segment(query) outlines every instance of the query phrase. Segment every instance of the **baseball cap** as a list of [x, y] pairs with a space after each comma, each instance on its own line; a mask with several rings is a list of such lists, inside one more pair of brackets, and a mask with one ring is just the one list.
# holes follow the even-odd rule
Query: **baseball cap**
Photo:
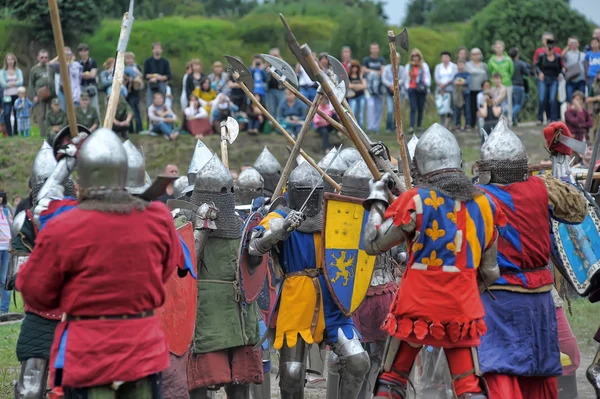
[[81, 92], [80, 99], [89, 99], [89, 96], [87, 92], [83, 92], [82, 94]]

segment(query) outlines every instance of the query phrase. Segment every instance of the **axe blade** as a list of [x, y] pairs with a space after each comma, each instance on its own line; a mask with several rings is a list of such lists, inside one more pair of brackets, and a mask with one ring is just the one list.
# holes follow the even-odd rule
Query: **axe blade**
[[286, 80], [296, 87], [300, 86], [294, 69], [286, 62], [282, 59], [271, 55], [265, 54], [261, 54], [261, 57], [270, 65], [272, 69], [280, 74]]
[[397, 45], [405, 51], [408, 52], [409, 48], [409, 37], [407, 28], [404, 28], [403, 31], [396, 35], [395, 40]]
[[282, 14], [280, 12], [280, 18], [286, 30], [286, 40], [289, 48], [294, 55], [307, 73], [311, 80], [317, 81], [316, 77], [312, 72], [312, 70], [305, 60], [303, 55], [299, 44], [287, 22]]
[[233, 118], [230, 116], [228, 116], [225, 122], [225, 124], [227, 131], [227, 135], [226, 140], [227, 140], [229, 144], [233, 144], [237, 138], [239, 133], [239, 125], [237, 121]]
[[254, 92], [254, 83], [252, 75], [246, 66], [241, 61], [234, 57], [229, 55], [223, 56], [226, 58], [230, 66], [229, 69], [232, 72], [236, 72], [240, 75], [238, 80], [246, 86], [250, 92]]
[[349, 77], [347, 72], [342, 63], [336, 58], [328, 54], [329, 65], [330, 63], [331, 68], [337, 77], [338, 81], [336, 85], [341, 82], [343, 82], [345, 87], [344, 91], [348, 90], [349, 84]]

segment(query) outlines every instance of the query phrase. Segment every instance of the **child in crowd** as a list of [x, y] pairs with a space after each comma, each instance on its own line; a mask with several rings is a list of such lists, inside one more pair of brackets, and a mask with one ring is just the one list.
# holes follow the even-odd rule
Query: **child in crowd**
[[[264, 121], [264, 116], [259, 108], [253, 104], [249, 107], [248, 118], [248, 133], [252, 135], [258, 134], [262, 124]], [[254, 94], [257, 100], [262, 103], [262, 96], [259, 94]]]
[[[331, 148], [329, 141], [329, 133], [333, 131], [333, 127], [322, 117], [317, 113], [313, 119], [313, 124], [317, 131], [322, 137], [323, 141], [323, 151], [326, 152]], [[327, 98], [324, 95], [318, 107], [318, 109], [330, 117], [334, 117], [334, 111], [332, 107]]]
[[30, 137], [31, 123], [30, 118], [32, 114], [32, 110], [34, 106], [33, 102], [27, 98], [27, 91], [25, 87], [22, 86], [18, 88], [18, 97], [15, 103], [14, 108], [16, 112], [18, 130], [21, 137]]
[[[470, 129], [469, 123], [470, 113], [470, 91], [469, 87], [470, 83], [470, 73], [466, 72], [465, 61], [461, 59], [457, 63], [458, 71], [453, 80], [453, 97], [455, 121], [455, 129], [458, 130]], [[465, 119], [465, 127], [462, 129], [461, 120], [461, 115], [464, 113]]]
[[574, 91], [571, 105], [565, 113], [565, 122], [570, 131], [577, 140], [585, 142], [589, 145], [591, 144], [589, 133], [589, 129], [594, 125], [592, 117], [585, 107], [584, 96], [583, 92], [579, 91]]

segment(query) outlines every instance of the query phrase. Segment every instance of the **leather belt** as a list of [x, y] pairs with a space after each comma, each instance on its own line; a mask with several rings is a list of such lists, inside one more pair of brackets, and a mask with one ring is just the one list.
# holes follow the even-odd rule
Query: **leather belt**
[[94, 320], [121, 320], [138, 319], [150, 317], [154, 315], [154, 311], [150, 310], [136, 314], [113, 315], [97, 316], [75, 316], [67, 315], [66, 318], [67, 321], [71, 321]]
[[305, 276], [311, 278], [316, 292], [316, 301], [315, 310], [313, 314], [313, 318], [311, 324], [311, 334], [314, 338], [319, 315], [320, 314], [321, 300], [322, 295], [321, 288], [319, 281], [319, 276], [323, 274], [322, 268], [309, 268], [301, 271], [293, 272], [285, 274], [284, 278], [286, 279], [290, 277]]

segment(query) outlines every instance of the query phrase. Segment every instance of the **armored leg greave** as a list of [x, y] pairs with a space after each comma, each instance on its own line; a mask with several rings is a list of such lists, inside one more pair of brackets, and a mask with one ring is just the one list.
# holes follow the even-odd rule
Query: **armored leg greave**
[[228, 399], [250, 399], [250, 391], [248, 383], [244, 385], [238, 384], [230, 384], [225, 386], [225, 391], [227, 395]]
[[36, 358], [31, 358], [21, 363], [21, 370], [19, 380], [15, 386], [15, 399], [42, 399], [45, 397], [48, 375], [48, 360]]
[[291, 348], [287, 346], [287, 339], [280, 351], [280, 365], [279, 369], [280, 375], [280, 383], [281, 399], [304, 399], [304, 388], [306, 369], [306, 344], [302, 338], [298, 335], [298, 340], [295, 346]]
[[591, 365], [587, 368], [586, 375], [587, 379], [594, 388], [596, 393], [596, 399], [600, 399], [600, 346], [597, 352]]
[[370, 368], [363, 382], [358, 398], [361, 399], [370, 399], [372, 396], [376, 382], [382, 366], [382, 359], [385, 343], [385, 341], [378, 341], [376, 342], [366, 343], [365, 347], [370, 359]]
[[322, 350], [320, 345], [314, 344], [309, 347], [308, 352], [308, 359], [307, 372], [321, 376], [325, 375], [324, 374], [326, 351], [324, 348]]
[[254, 384], [250, 385], [250, 391], [252, 399], [271, 399], [271, 378], [270, 373], [265, 373], [264, 375], [263, 384]]
[[356, 334], [350, 339], [347, 338], [341, 329], [338, 329], [338, 342], [333, 345], [333, 353], [330, 359], [326, 399], [357, 399], [367, 373], [368, 373], [370, 366], [369, 356], [362, 346]]

